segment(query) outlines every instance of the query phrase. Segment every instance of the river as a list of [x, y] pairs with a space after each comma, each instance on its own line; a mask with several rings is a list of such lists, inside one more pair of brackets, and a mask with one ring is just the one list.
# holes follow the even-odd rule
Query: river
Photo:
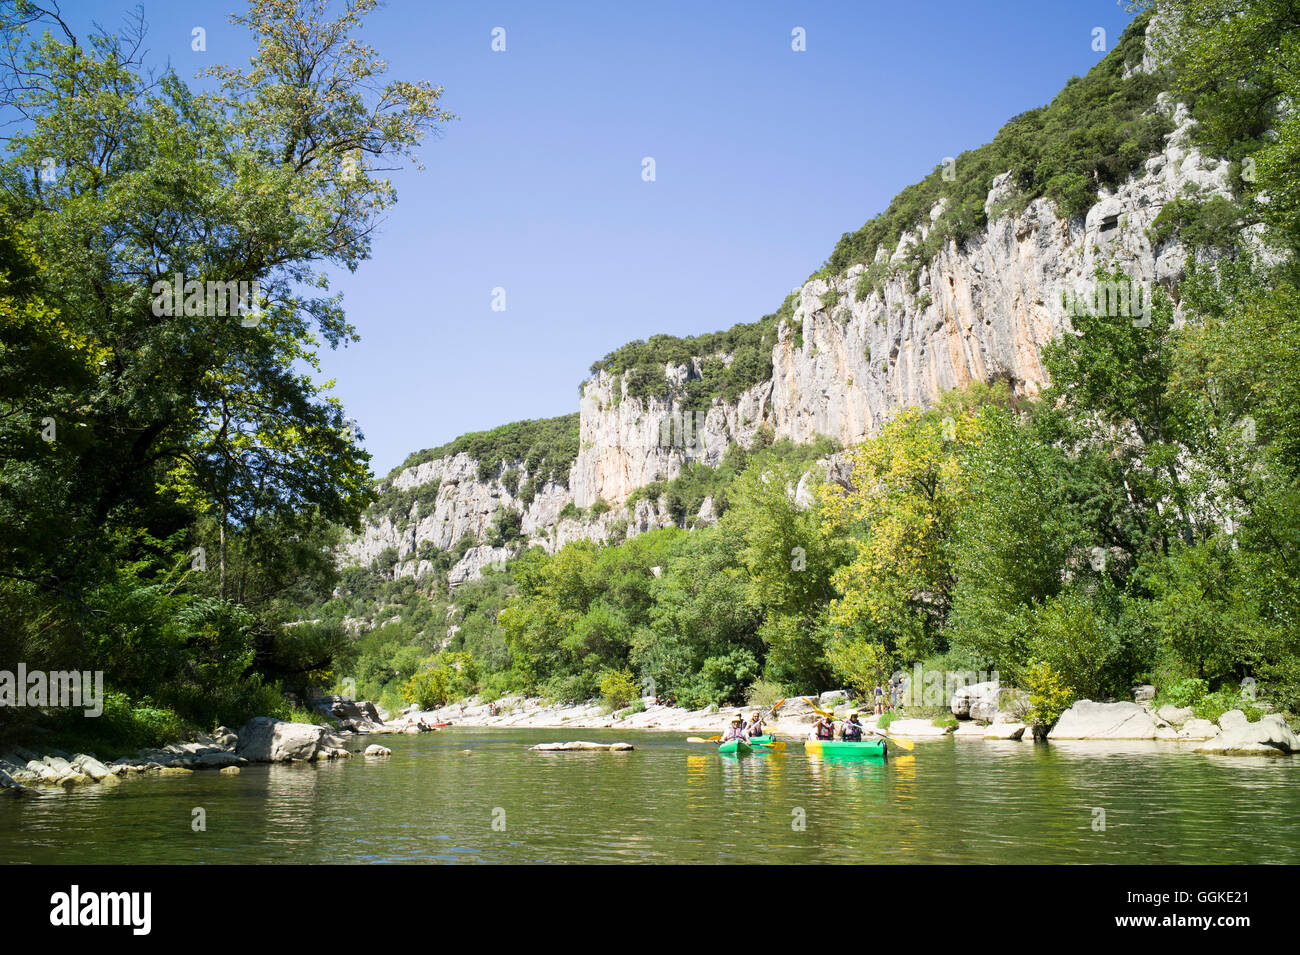
[[[436, 734], [364, 738], [393, 748], [392, 757], [306, 765], [248, 766], [238, 776], [202, 771], [186, 777], [132, 776], [120, 785], [0, 801], [0, 862], [107, 864], [163, 863], [548, 862], [786, 863], [1300, 863], [1300, 759], [1205, 757], [1157, 744], [1042, 744], [953, 740], [921, 742], [910, 755], [895, 751], [888, 760], [825, 760], [808, 757], [796, 741], [783, 753], [731, 758], [674, 734], [641, 731], [452, 728]], [[530, 753], [533, 743], [576, 738], [633, 743], [635, 752]]]

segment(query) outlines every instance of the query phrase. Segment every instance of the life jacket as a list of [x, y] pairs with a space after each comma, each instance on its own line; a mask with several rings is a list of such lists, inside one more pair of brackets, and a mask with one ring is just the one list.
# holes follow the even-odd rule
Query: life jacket
[[834, 736], [834, 727], [833, 722], [829, 725], [820, 721], [817, 725], [817, 738], [820, 740], [833, 740]]
[[860, 741], [862, 737], [862, 726], [852, 722], [848, 722], [843, 725], [843, 737], [845, 741]]

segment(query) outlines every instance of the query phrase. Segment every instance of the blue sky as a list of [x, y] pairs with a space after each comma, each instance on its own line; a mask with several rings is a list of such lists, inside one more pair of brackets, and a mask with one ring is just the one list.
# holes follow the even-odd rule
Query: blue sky
[[[960, 0], [924, 3], [836, 2], [455, 2], [391, 0], [372, 15], [362, 35], [389, 62], [392, 77], [428, 80], [445, 88], [443, 106], [461, 117], [420, 151], [426, 169], [393, 175], [400, 196], [374, 242], [372, 260], [335, 281], [363, 341], [323, 357], [324, 372], [365, 434], [375, 472], [381, 476], [412, 451], [510, 421], [569, 413], [591, 362], [628, 341], [658, 333], [699, 334], [765, 315], [822, 263], [839, 237], [885, 209], [894, 194], [948, 157], [989, 140], [1010, 116], [1049, 101], [1071, 75], [1083, 74], [1104, 55], [1093, 50], [1093, 29], [1103, 27], [1113, 45], [1131, 15], [1114, 0]], [[234, 3], [145, 0], [150, 55], [187, 78], [213, 62], [246, 63], [252, 47], [245, 33], [225, 22]], [[70, 20], [84, 28], [92, 17], [111, 29], [134, 4], [120, 0], [65, 3]], [[207, 52], [190, 50], [194, 26], [207, 30]], [[505, 28], [506, 52], [491, 50], [493, 28]], [[655, 158], [656, 181], [642, 181], [642, 159]], [[496, 287], [506, 289], [506, 311], [490, 309]], [[790, 48], [796, 26], [806, 31], [806, 51]]]

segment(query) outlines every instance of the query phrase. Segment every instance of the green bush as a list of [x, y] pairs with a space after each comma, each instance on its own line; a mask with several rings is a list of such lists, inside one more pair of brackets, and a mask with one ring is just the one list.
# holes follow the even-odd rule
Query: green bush
[[1030, 708], [1026, 715], [1027, 722], [1036, 727], [1053, 726], [1076, 697], [1074, 693], [1048, 662], [1034, 660], [1025, 670], [1025, 682], [1029, 697]]
[[1187, 678], [1179, 681], [1166, 688], [1161, 688], [1159, 694], [1159, 704], [1164, 705], [1171, 705], [1177, 707], [1196, 707], [1209, 692], [1208, 684], [1206, 680], [1198, 678]]
[[81, 710], [59, 710], [52, 714], [49, 724], [50, 742], [67, 749], [94, 753], [104, 760], [132, 754], [143, 748], [157, 748], [187, 739], [191, 729], [174, 710], [160, 706], [148, 699], [133, 702], [123, 692], [105, 691], [102, 715], [94, 718], [86, 718]]
[[631, 671], [625, 668], [620, 670], [610, 670], [605, 672], [599, 681], [599, 690], [602, 701], [608, 711], [618, 710], [629, 705], [635, 700], [640, 701], [640, 689]]
[[758, 679], [751, 684], [746, 695], [746, 705], [758, 708], [767, 709], [786, 697], [786, 693], [782, 685], [766, 680]]
[[1195, 717], [1217, 722], [1224, 713], [1234, 709], [1241, 710], [1250, 722], [1257, 722], [1262, 716], [1262, 711], [1242, 696], [1240, 689], [1235, 687], [1229, 688], [1225, 687], [1215, 692], [1204, 695], [1193, 706]]
[[1166, 203], [1148, 230], [1148, 236], [1153, 246], [1157, 247], [1171, 240], [1178, 240], [1193, 250], [1205, 248], [1223, 250], [1233, 249], [1239, 244], [1243, 227], [1249, 222], [1244, 206], [1221, 196], [1215, 196], [1205, 201], [1178, 198]]
[[737, 647], [725, 655], [708, 657], [703, 663], [698, 674], [678, 694], [679, 701], [693, 709], [712, 704], [722, 705], [743, 704], [745, 697], [745, 689], [759, 676], [759, 665], [752, 652], [743, 647]]

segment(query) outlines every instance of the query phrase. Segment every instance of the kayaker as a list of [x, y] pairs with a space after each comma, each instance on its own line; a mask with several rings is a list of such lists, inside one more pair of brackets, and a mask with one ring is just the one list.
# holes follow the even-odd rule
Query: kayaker
[[747, 731], [751, 737], [764, 735], [764, 728], [760, 711], [755, 710], [751, 716], [750, 720], [747, 727]]
[[748, 742], [749, 738], [749, 734], [745, 727], [743, 716], [741, 714], [738, 714], [732, 719], [729, 727], [722, 736], [721, 742], [727, 742], [733, 739], [740, 739]]
[[831, 716], [826, 715], [821, 717], [814, 723], [810, 734], [810, 738], [825, 741], [834, 739], [835, 733], [835, 722]]
[[861, 742], [863, 735], [863, 728], [859, 720], [859, 714], [856, 710], [849, 714], [848, 721], [842, 725], [842, 733], [844, 742]]

